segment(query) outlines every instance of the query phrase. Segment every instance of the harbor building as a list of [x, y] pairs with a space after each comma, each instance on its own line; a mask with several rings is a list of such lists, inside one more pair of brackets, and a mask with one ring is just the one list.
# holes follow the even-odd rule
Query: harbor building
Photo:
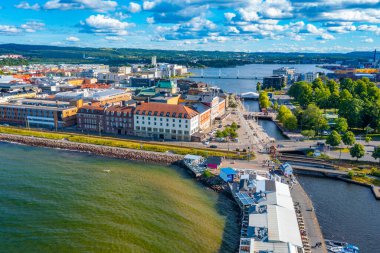
[[309, 72], [301, 74], [301, 80], [304, 81], [311, 83], [316, 79], [319, 78], [319, 73], [317, 72]]
[[295, 68], [283, 67], [281, 67], [281, 68], [273, 70], [273, 76], [286, 76], [287, 78], [287, 82], [288, 84], [293, 82], [295, 78], [296, 70]]
[[[239, 253], [255, 253], [260, 252], [283, 253], [296, 253], [303, 252], [303, 243], [295, 209], [288, 185], [283, 183], [279, 182], [277, 177], [270, 179], [259, 175], [253, 171], [246, 170], [243, 174], [239, 174], [240, 178], [227, 180], [231, 189], [233, 195], [240, 207], [242, 212], [242, 223]], [[231, 172], [231, 168], [226, 168]], [[225, 176], [221, 175], [224, 180]]]
[[61, 128], [71, 126], [76, 123], [76, 116], [78, 108], [81, 104], [82, 100], [77, 101], [74, 103], [57, 101], [30, 99], [24, 99], [9, 103], [0, 104], [0, 121], [12, 124], [50, 128]]
[[268, 89], [273, 88], [277, 90], [280, 90], [285, 87], [288, 81], [287, 80], [287, 76], [281, 75], [278, 76], [276, 75], [272, 76], [266, 77], [263, 78], [263, 89]]
[[159, 103], [142, 103], [136, 106], [134, 117], [134, 131], [137, 136], [146, 137], [154, 139], [181, 140], [179, 141], [190, 141], [193, 134], [199, 131], [199, 114], [189, 107], [182, 105], [175, 105]]

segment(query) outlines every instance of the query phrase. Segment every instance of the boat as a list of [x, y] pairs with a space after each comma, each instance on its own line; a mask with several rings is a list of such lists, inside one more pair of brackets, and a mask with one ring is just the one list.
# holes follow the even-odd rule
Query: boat
[[328, 252], [335, 253], [360, 253], [360, 251], [358, 247], [354, 245], [350, 244], [346, 242], [343, 242], [331, 240], [325, 240], [326, 245]]

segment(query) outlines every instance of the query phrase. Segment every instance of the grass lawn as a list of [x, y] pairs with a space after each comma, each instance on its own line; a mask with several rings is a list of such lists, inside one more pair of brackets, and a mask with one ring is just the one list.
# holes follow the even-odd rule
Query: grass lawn
[[360, 176], [355, 176], [351, 178], [353, 179], [352, 180], [359, 182], [373, 185], [378, 186], [380, 186], [380, 180], [378, 179], [373, 178], [365, 176], [364, 177]]
[[197, 148], [185, 147], [167, 144], [153, 143], [141, 141], [120, 139], [116, 138], [92, 136], [73, 133], [53, 132], [42, 131], [38, 130], [9, 127], [0, 126], [0, 133], [20, 135], [59, 140], [65, 139], [72, 142], [83, 143], [106, 146], [132, 149], [159, 152], [170, 152], [176, 154], [184, 155], [188, 154], [199, 155], [206, 157], [211, 156], [224, 156], [233, 159], [246, 159], [247, 154], [239, 154], [234, 151], [228, 151], [203, 148]]

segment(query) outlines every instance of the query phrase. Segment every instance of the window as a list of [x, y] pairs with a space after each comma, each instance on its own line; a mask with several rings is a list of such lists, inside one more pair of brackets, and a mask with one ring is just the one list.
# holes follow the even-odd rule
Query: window
[[175, 127], [175, 124], [172, 124], [173, 127]]
[[175, 119], [174, 119], [171, 121], [175, 122]]
[[166, 126], [168, 127], [169, 125], [167, 122]]
[[172, 130], [172, 133], [176, 133], [176, 130]]

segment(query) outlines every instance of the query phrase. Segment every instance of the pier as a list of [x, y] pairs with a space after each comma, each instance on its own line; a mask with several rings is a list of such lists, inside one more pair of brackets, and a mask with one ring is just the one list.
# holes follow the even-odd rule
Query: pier
[[276, 119], [277, 115], [277, 113], [267, 112], [269, 113], [261, 112], [245, 112], [244, 114], [244, 118], [248, 120], [253, 119], [261, 119], [272, 120], [274, 121]]
[[225, 76], [191, 76], [191, 78], [210, 79], [233, 79], [250, 80], [260, 80], [263, 78], [261, 77], [255, 77], [257, 76], [249, 77], [243, 77], [235, 76], [237, 77]]

